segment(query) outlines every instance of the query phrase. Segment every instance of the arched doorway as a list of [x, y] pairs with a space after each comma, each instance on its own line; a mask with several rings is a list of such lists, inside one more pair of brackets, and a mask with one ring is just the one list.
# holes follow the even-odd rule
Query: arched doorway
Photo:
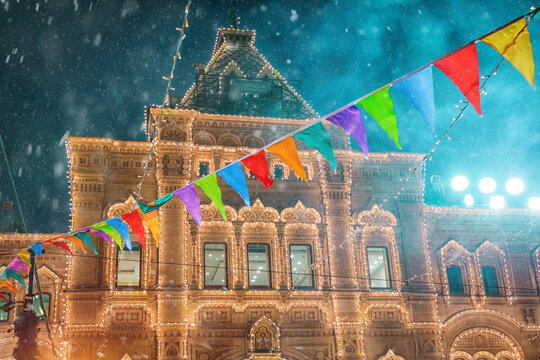
[[465, 330], [455, 337], [450, 348], [450, 360], [524, 360], [523, 353], [517, 343], [507, 335], [497, 330], [485, 327], [478, 327]]

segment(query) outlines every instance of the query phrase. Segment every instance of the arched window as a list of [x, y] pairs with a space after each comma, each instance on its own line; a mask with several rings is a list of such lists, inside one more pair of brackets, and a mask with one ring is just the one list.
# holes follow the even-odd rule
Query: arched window
[[[5, 309], [6, 310], [0, 310], [0, 322], [3, 322], [8, 321], [9, 317], [9, 310]], [[11, 300], [11, 296], [9, 293], [3, 292], [2, 291], [2, 295], [9, 301]], [[5, 300], [1, 298], [0, 299], [0, 307], [1, 307], [7, 304]]]
[[124, 251], [117, 250], [117, 261], [116, 284], [116, 288], [140, 288], [141, 268], [141, 245], [137, 242], [132, 242], [132, 251], [130, 251], [126, 248], [125, 243], [123, 245]]

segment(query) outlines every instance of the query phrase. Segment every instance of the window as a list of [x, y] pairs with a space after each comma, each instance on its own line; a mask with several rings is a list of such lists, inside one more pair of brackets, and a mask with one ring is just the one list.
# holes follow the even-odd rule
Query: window
[[270, 267], [269, 246], [266, 244], [248, 244], [248, 267], [249, 287], [270, 287], [271, 282]]
[[496, 269], [494, 266], [483, 266], [482, 271], [484, 286], [486, 295], [498, 295], [500, 294], [498, 281]]
[[38, 318], [42, 318], [48, 316], [50, 311], [50, 294], [44, 293], [42, 293], [43, 299], [43, 304], [45, 312], [44, 314], [40, 304], [39, 295], [39, 294], [34, 295], [33, 300], [34, 313]]
[[461, 267], [456, 265], [452, 265], [447, 267], [447, 275], [448, 279], [449, 291], [451, 295], [459, 295], [464, 294], [464, 289], [462, 275], [461, 271]]
[[279, 165], [275, 165], [277, 166], [274, 166], [274, 179], [277, 180], [283, 180], [283, 167]]
[[199, 165], [199, 175], [200, 177], [207, 176], [209, 172], [209, 163], [207, 162], [200, 162]]
[[290, 246], [289, 250], [290, 254], [290, 260], [291, 274], [292, 286], [296, 288], [313, 288], [314, 284], [313, 277], [312, 262], [311, 245], [303, 245], [295, 244]]
[[123, 243], [125, 251], [118, 251], [117, 256], [117, 270], [116, 287], [133, 287], [137, 288], [140, 287], [140, 274], [141, 252], [140, 244], [137, 242], [132, 242], [132, 253], [127, 249]]
[[[4, 311], [0, 310], [0, 321], [7, 321], [9, 317], [9, 311]], [[8, 293], [2, 292], [2, 294], [9, 302], [11, 299], [11, 295]], [[7, 303], [3, 300], [5, 299], [0, 298], [0, 307], [5, 305]]]
[[391, 288], [390, 281], [390, 273], [388, 260], [387, 247], [367, 247], [367, 255], [369, 271], [370, 281], [370, 285], [372, 289], [387, 289]]
[[220, 287], [227, 286], [227, 267], [226, 244], [222, 243], [204, 243], [204, 269], [205, 273], [204, 282], [204, 287], [211, 287], [218, 286]]
[[250, 170], [249, 175], [250, 180], [251, 179], [255, 179], [255, 176]]

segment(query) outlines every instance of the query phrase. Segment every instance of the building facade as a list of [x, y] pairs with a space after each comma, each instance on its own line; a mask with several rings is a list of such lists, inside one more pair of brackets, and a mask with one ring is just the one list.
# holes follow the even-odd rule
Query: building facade
[[[520, 209], [498, 210], [453, 208], [425, 205], [423, 175], [415, 172], [395, 197], [389, 197], [424, 155], [400, 153], [371, 153], [368, 159], [350, 148], [348, 136], [338, 127], [327, 126], [339, 165], [335, 173], [316, 151], [297, 145], [310, 182], [303, 182], [277, 157], [267, 156], [271, 178], [277, 179], [270, 191], [246, 171], [252, 203], [250, 208], [226, 183], [220, 181], [228, 222], [201, 191], [203, 225], [199, 228], [178, 198], [170, 201], [159, 210], [160, 240], [158, 248], [147, 231], [146, 252], [138, 246], [124, 253], [95, 237], [98, 256], [75, 249], [74, 258], [52, 248], [39, 261], [43, 292], [50, 295], [49, 313], [52, 337], [60, 358], [73, 360], [106, 359], [203, 359], [349, 359], [388, 360], [392, 359], [507, 360], [540, 359], [540, 244], [539, 215]], [[78, 229], [134, 209], [135, 195], [152, 141], [155, 149], [141, 193], [143, 202], [150, 202], [232, 162], [314, 120], [317, 115], [286, 80], [254, 48], [255, 31], [228, 28], [220, 30], [208, 65], [195, 65], [196, 81], [183, 97], [171, 97], [159, 123], [161, 107], [148, 106], [145, 121], [149, 141], [123, 141], [105, 138], [69, 137], [66, 144], [69, 157], [72, 229]], [[9, 358], [8, 350], [15, 342], [11, 330], [17, 308], [1, 316], [2, 356]], [[0, 245], [5, 250], [26, 246], [24, 236], [2, 233]], [[44, 359], [55, 359], [46, 330], [39, 331], [40, 356]], [[35, 234], [33, 240], [46, 239], [47, 235]]]

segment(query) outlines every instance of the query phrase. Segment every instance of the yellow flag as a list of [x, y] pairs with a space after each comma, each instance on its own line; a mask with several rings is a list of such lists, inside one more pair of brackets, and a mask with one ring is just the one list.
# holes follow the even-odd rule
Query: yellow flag
[[534, 87], [534, 61], [530, 37], [527, 26], [526, 20], [524, 18], [512, 24], [481, 40], [483, 42], [489, 45], [506, 58], [517, 70], [521, 72], [528, 82]]
[[159, 232], [160, 234], [159, 219], [158, 212], [159, 211], [155, 210], [145, 214], [141, 211], [139, 211], [139, 213], [143, 218], [145, 222], [147, 227], [150, 231], [155, 241], [157, 247], [159, 243]]
[[280, 142], [267, 148], [267, 150], [274, 154], [283, 160], [296, 174], [298, 176], [306, 182], [307, 182], [307, 176], [305, 170], [300, 161], [297, 149], [293, 137], [288, 137]]

